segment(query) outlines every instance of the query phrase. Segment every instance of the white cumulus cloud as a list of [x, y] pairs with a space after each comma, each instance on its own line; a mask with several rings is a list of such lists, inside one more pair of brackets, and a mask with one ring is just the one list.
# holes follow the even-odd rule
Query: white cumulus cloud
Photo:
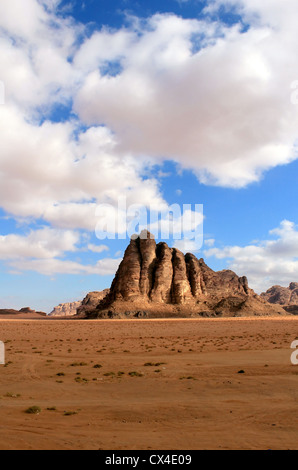
[[15, 259], [34, 258], [39, 258], [44, 260], [63, 255], [66, 252], [73, 252], [77, 250], [77, 245], [80, 240], [80, 236], [78, 233], [71, 231], [64, 231], [45, 227], [38, 230], [32, 231], [27, 235], [23, 235], [11, 234], [3, 236], [0, 236], [0, 259], [3, 260]]
[[[173, 14], [158, 14], [146, 19], [131, 18], [131, 23], [114, 30], [104, 27], [89, 35], [85, 26], [66, 15], [59, 15], [59, 0], [11, 0], [0, 2], [0, 80], [5, 86], [5, 103], [0, 105], [0, 205], [5, 212], [19, 220], [41, 220], [52, 227], [23, 237], [11, 234], [0, 240], [0, 257], [8, 260], [14, 246], [22, 264], [19, 269], [35, 268], [39, 271], [105, 272], [115, 266], [115, 260], [88, 268], [60, 258], [76, 245], [76, 230], [94, 231], [98, 221], [96, 213], [99, 204], [111, 204], [116, 207], [119, 197], [126, 196], [128, 205], [141, 204], [163, 210], [167, 208], [158, 179], [152, 176], [153, 165], [168, 160], [176, 161], [181, 168], [191, 169], [202, 183], [239, 188], [259, 180], [265, 171], [278, 165], [287, 164], [297, 157], [296, 144], [298, 133], [298, 108], [291, 103], [291, 83], [298, 79], [296, 61], [298, 41], [296, 31], [297, 6], [294, 0], [283, 2], [276, 0], [211, 0], [202, 19], [184, 19]], [[245, 31], [240, 24], [229, 27], [219, 20], [217, 13], [221, 6], [235, 9], [249, 26]], [[62, 230], [65, 245], [51, 244], [54, 234], [51, 230]], [[67, 119], [57, 123], [53, 118], [63, 106]], [[42, 260], [46, 260], [47, 268], [41, 268]], [[44, 234], [50, 238], [47, 243], [43, 238]], [[35, 249], [36, 258], [29, 258]], [[17, 267], [16, 254], [13, 262]]]
[[44, 260], [38, 259], [32, 259], [14, 260], [9, 263], [9, 266], [19, 271], [34, 271], [47, 276], [51, 276], [56, 274], [89, 275], [100, 275], [104, 276], [109, 275], [114, 275], [122, 259], [113, 259], [107, 258], [100, 260], [95, 265], [85, 265], [72, 261], [53, 258]]
[[[114, 275], [121, 260], [118, 258], [107, 258], [98, 260], [96, 263], [87, 265], [76, 261], [67, 260], [67, 254], [85, 250], [85, 247], [80, 246], [86, 237], [77, 232], [68, 230], [54, 229], [46, 227], [36, 230], [32, 230], [27, 234], [23, 235], [15, 234], [0, 236], [0, 257], [10, 269], [10, 272], [19, 273], [25, 271], [35, 271], [41, 274], [50, 276], [56, 274], [83, 274]], [[87, 249], [99, 254], [108, 251], [108, 247], [104, 245], [98, 245], [88, 244]]]
[[[191, 168], [202, 183], [233, 187], [242, 187], [260, 179], [264, 171], [297, 158], [296, 149], [298, 114], [297, 108], [290, 101], [290, 87], [297, 74], [295, 57], [298, 44], [295, 21], [296, 7], [295, 2], [273, 2], [273, 13], [269, 7], [269, 2], [235, 1], [225, 3], [238, 9], [252, 23], [245, 32], [240, 24], [229, 28], [218, 21], [204, 20], [187, 20], [171, 15], [156, 15], [141, 23], [140, 30], [126, 32], [126, 39], [119, 42], [118, 33], [96, 32], [96, 38], [89, 39], [89, 45], [99, 41], [100, 35], [111, 45], [117, 43], [116, 51], [111, 52], [111, 59], [117, 60], [121, 66], [120, 72], [115, 76], [103, 74], [99, 66], [104, 59], [98, 58], [92, 69], [89, 62], [89, 72], [75, 98], [75, 108], [82, 120], [90, 124], [105, 123], [115, 132], [123, 149], [140, 155], [147, 154], [161, 160], [165, 158], [175, 160], [184, 168]], [[212, 5], [219, 8], [221, 1]]]
[[298, 278], [298, 228], [292, 221], [284, 220], [279, 227], [270, 231], [271, 238], [260, 242], [245, 246], [229, 246], [222, 248], [212, 248], [205, 251], [205, 256], [209, 258], [213, 256], [219, 259], [226, 259], [230, 269], [234, 270], [238, 275], [247, 275], [250, 286], [258, 292], [266, 291], [270, 287], [277, 284], [287, 286], [291, 282], [297, 282]]

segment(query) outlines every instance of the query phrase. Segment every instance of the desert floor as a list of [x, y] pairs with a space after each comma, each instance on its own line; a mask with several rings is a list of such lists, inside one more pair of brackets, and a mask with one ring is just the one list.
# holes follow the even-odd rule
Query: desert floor
[[[291, 344], [298, 336], [298, 318], [284, 319], [247, 319], [135, 321], [17, 320], [0, 321], [0, 340], [6, 343], [6, 366], [0, 365], [0, 449], [83, 449], [126, 450], [152, 449], [156, 450], [207, 449], [298, 449], [298, 367], [291, 364]], [[26, 414], [25, 410], [32, 406], [39, 406], [42, 411], [37, 415]]]

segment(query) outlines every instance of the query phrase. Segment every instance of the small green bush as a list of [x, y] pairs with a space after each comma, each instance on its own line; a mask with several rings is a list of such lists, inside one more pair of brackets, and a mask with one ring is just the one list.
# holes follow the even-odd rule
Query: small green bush
[[41, 413], [41, 408], [37, 406], [34, 406], [30, 407], [25, 411], [27, 415], [28, 414], [33, 414], [37, 415]]
[[134, 377], [143, 377], [143, 374], [139, 373], [140, 372], [132, 371], [134, 372], [131, 372], [130, 371], [129, 376]]

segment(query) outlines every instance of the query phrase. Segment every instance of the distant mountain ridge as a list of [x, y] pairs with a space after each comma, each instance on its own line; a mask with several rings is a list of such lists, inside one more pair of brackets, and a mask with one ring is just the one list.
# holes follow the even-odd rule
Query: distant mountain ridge
[[28, 318], [32, 317], [37, 318], [42, 317], [46, 317], [46, 313], [44, 312], [37, 311], [39, 312], [37, 312], [28, 307], [26, 307], [19, 310], [9, 309], [0, 309], [0, 316], [8, 316], [15, 317], [15, 316], [19, 318], [21, 317]]
[[273, 286], [264, 293], [261, 294], [261, 297], [268, 302], [272, 304], [276, 304], [280, 305], [289, 313], [293, 314], [298, 315], [298, 282], [291, 282], [289, 287], [284, 287], [277, 285]]

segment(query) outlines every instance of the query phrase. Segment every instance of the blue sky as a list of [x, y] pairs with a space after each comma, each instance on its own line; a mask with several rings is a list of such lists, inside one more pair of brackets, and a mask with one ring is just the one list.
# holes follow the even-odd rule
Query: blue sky
[[127, 244], [128, 239], [98, 240], [94, 233], [99, 219], [95, 212], [101, 203], [116, 207], [120, 197], [126, 197], [128, 205], [135, 204], [166, 210], [173, 204], [204, 204], [204, 246], [172, 239], [168, 243], [184, 251], [194, 251], [216, 270], [231, 268], [241, 275], [247, 275], [252, 288], [260, 292], [275, 284], [285, 285], [298, 279], [297, 157], [298, 107], [293, 100], [298, 75], [296, 22], [297, 12], [295, 1], [219, 0], [168, 0], [164, 1], [94, 0], [79, 1], [39, 0], [13, 0], [0, 3], [0, 80], [5, 86], [5, 101], [0, 106], [0, 132], [1, 138], [0, 167], [0, 308], [20, 308], [26, 306], [49, 312], [59, 303], [83, 299], [87, 292], [109, 287]]

